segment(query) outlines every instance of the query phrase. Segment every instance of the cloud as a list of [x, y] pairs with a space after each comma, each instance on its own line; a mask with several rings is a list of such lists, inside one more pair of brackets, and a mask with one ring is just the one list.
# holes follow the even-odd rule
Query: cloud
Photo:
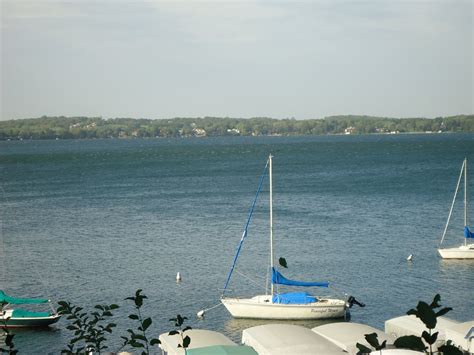
[[64, 1], [41, 1], [19, 0], [11, 1], [13, 0], [2, 0], [2, 18], [9, 21], [22, 20], [29, 20], [49, 18], [64, 18], [72, 15], [76, 15], [72, 10], [74, 9]]
[[172, 2], [156, 1], [148, 3], [156, 13], [174, 20], [176, 25], [175, 30], [183, 35], [187, 39], [195, 43], [251, 42], [258, 41], [262, 35], [266, 36], [265, 25], [271, 22], [284, 21], [288, 13], [285, 9], [256, 1], [204, 1], [193, 0], [195, 1], [180, 1]]

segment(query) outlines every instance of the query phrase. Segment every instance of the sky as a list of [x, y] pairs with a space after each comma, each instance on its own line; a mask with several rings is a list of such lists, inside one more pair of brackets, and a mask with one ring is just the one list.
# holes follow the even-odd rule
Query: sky
[[355, 114], [391, 117], [434, 117], [474, 113], [474, 0], [366, 0], [265, 0], [164, 1], [84, 0], [1, 0], [1, 83], [0, 120], [46, 116], [86, 116], [146, 118], [199, 117], [209, 116], [242, 118], [260, 117], [309, 119], [336, 115]]

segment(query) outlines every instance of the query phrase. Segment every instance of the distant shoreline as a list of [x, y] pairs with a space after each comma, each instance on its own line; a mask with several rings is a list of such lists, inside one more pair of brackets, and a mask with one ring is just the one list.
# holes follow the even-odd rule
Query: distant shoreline
[[446, 117], [428, 118], [393, 118], [349, 115], [328, 117], [321, 119], [298, 120], [292, 119], [276, 119], [264, 117], [250, 118], [249, 119], [208, 117], [200, 118], [148, 119], [136, 119], [124, 118], [104, 119], [100, 117], [46, 117], [4, 121], [0, 121], [0, 140], [43, 140], [66, 139], [102, 139], [171, 138], [245, 136], [310, 136], [378, 134], [382, 135], [399, 134], [420, 134], [463, 133], [474, 132], [474, 115], [462, 115]]

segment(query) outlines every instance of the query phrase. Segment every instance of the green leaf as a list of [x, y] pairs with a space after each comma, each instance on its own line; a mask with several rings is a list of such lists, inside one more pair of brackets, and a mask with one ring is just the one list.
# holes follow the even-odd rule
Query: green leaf
[[447, 307], [442, 309], [436, 313], [436, 317], [438, 317], [442, 316], [452, 310], [452, 308], [451, 307]]
[[463, 355], [463, 352], [455, 346], [453, 345], [451, 340], [448, 340], [446, 344], [439, 347], [438, 350], [442, 352], [443, 355]]
[[138, 315], [132, 314], [128, 316], [130, 319], [137, 320], [139, 319]]
[[152, 345], [156, 345], [161, 344], [161, 341], [159, 339], [153, 338], [152, 340], [151, 338], [150, 345], [154, 346]]
[[417, 310], [413, 309], [410, 309], [407, 313], [407, 315], [413, 315], [417, 316], [418, 314]]
[[139, 334], [135, 334], [134, 339], [138, 339], [146, 342], [147, 340], [145, 336]]
[[357, 355], [368, 354], [372, 352], [372, 350], [367, 347], [366, 346], [359, 343], [357, 343], [356, 346], [359, 351], [358, 350]]
[[380, 346], [378, 339], [378, 337], [377, 333], [373, 332], [375, 333], [366, 334], [365, 337], [366, 341], [374, 348], [377, 350], [379, 350], [380, 349], [376, 349]]
[[183, 333], [188, 330], [191, 330], [193, 328], [189, 326], [188, 326], [186, 327], [182, 330]]
[[441, 306], [439, 303], [441, 299], [441, 296], [438, 294], [436, 294], [434, 298], [432, 303], [430, 304], [430, 308], [435, 309], [433, 308], [437, 308]]
[[120, 307], [116, 304], [111, 304], [110, 307], [111, 310], [117, 309]]
[[428, 329], [434, 329], [436, 326], [437, 322], [436, 315], [431, 307], [426, 303], [422, 301], [421, 300], [418, 304], [417, 309], [418, 312], [417, 317], [421, 319]]
[[279, 258], [279, 263], [282, 267], [287, 268], [288, 268], [286, 259], [282, 257]]
[[143, 329], [143, 331], [146, 331], [148, 328], [152, 323], [152, 319], [151, 318], [147, 318], [143, 321], [142, 325]]
[[433, 345], [436, 341], [438, 336], [438, 332], [433, 333], [435, 334], [430, 335], [427, 331], [423, 331], [422, 336], [422, 337], [428, 344]]
[[69, 308], [69, 303], [65, 301], [59, 301], [58, 304], [63, 307], [65, 308]]
[[173, 330], [169, 332], [168, 335], [171, 335], [169, 336], [174, 335], [180, 334], [179, 331]]
[[189, 336], [185, 336], [187, 337], [184, 337], [183, 342], [183, 347], [186, 348], [190, 345], [191, 341], [191, 338]]
[[423, 352], [427, 348], [420, 337], [415, 336], [411, 335], [412, 336], [404, 336], [400, 337], [395, 340], [394, 345], [396, 348], [400, 348], [409, 349], [417, 351], [421, 351]]
[[143, 344], [138, 342], [134, 340], [131, 340], [129, 344], [133, 347], [138, 348], [143, 348], [144, 346]]

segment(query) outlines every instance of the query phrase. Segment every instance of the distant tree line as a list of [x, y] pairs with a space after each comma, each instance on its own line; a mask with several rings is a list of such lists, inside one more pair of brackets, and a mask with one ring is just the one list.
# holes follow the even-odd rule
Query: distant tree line
[[0, 140], [13, 139], [82, 139], [105, 138], [144, 138], [167, 137], [243, 136], [281, 135], [286, 136], [340, 134], [376, 134], [430, 132], [474, 132], [474, 115], [462, 115], [430, 119], [426, 118], [393, 118], [366, 116], [347, 115], [327, 117], [322, 119], [297, 120], [293, 119], [276, 119], [265, 117], [258, 117], [246, 119], [240, 118], [225, 118], [213, 117], [191, 118], [153, 119], [142, 119], [122, 118], [104, 119], [100, 117], [45, 117], [0, 121]]

